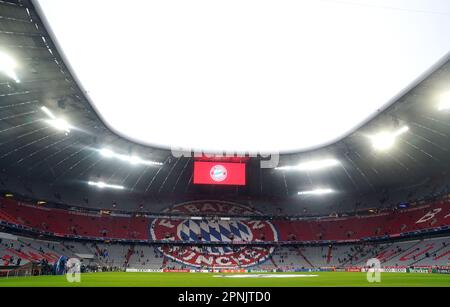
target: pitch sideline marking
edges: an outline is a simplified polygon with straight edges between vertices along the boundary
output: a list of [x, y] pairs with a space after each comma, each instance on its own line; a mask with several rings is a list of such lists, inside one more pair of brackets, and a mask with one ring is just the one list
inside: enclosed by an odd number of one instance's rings
[[247, 275], [215, 275], [212, 277], [227, 278], [302, 278], [317, 277], [320, 275], [297, 275], [289, 274], [291, 275], [271, 274], [249, 274], [251, 275], [245, 274]]

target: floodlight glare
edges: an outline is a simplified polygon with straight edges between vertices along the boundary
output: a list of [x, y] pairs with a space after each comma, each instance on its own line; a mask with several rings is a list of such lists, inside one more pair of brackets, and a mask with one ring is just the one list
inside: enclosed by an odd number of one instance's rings
[[45, 121], [55, 128], [59, 130], [64, 131], [67, 133], [70, 133], [71, 126], [70, 125], [68, 122], [62, 119], [54, 119]]
[[94, 182], [90, 181], [87, 183], [91, 186], [95, 186], [101, 189], [108, 188], [112, 189], [123, 190], [124, 188], [123, 186], [117, 185], [108, 184], [103, 182]]
[[42, 108], [41, 106], [41, 109], [48, 117], [52, 119], [56, 119], [56, 117], [54, 115], [47, 107], [43, 106]]
[[329, 194], [334, 192], [334, 190], [330, 189], [320, 189], [320, 188], [318, 189], [307, 191], [298, 192], [298, 195], [322, 195]]
[[155, 165], [159, 165], [160, 167], [164, 163], [147, 160], [144, 160], [137, 156], [130, 156], [116, 153], [109, 149], [105, 148], [98, 151], [100, 152], [100, 153], [103, 157], [108, 158], [113, 158], [118, 159], [131, 164], [134, 165], [148, 165], [150, 166]]
[[100, 150], [101, 155], [105, 157], [110, 158], [114, 157], [114, 152], [108, 149], [104, 149]]
[[46, 122], [55, 128], [59, 130], [64, 131], [67, 133], [70, 133], [70, 131], [72, 128], [72, 127], [66, 120], [62, 119], [58, 119], [47, 107], [44, 106], [40, 109], [51, 119], [47, 120], [46, 121]]
[[16, 62], [8, 55], [2, 52], [0, 52], [0, 72], [2, 72], [7, 76], [12, 79], [17, 83], [21, 83], [18, 77], [15, 72], [15, 70], [17, 66]]
[[439, 105], [438, 107], [439, 111], [448, 110], [450, 109], [450, 91], [441, 95]]
[[388, 132], [384, 131], [370, 137], [372, 142], [373, 147], [377, 150], [382, 151], [388, 150], [388, 149], [392, 148], [395, 143], [397, 137], [409, 131], [409, 126], [405, 126], [394, 132]]
[[129, 158], [129, 162], [133, 165], [136, 165], [141, 163], [142, 161], [139, 157], [133, 156]]
[[314, 171], [323, 169], [339, 165], [341, 163], [337, 160], [333, 159], [327, 159], [323, 160], [319, 160], [302, 163], [299, 164], [295, 166], [286, 166], [275, 168], [278, 170], [289, 170], [310, 171]]

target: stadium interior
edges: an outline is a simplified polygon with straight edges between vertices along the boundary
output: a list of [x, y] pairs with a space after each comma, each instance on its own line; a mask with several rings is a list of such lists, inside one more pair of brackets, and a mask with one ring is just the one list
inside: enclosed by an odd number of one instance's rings
[[[36, 1], [26, 0], [2, 0], [0, 7], [0, 277], [58, 274], [67, 259], [80, 258], [82, 272], [185, 272], [198, 271], [221, 272], [271, 272], [362, 271], [370, 259], [379, 258], [382, 268], [403, 272], [412, 268], [450, 272], [450, 56], [446, 55], [393, 102], [344, 138], [322, 147], [304, 151], [280, 153], [278, 166], [270, 168], [260, 167], [272, 157], [247, 153], [242, 156], [196, 155], [191, 151], [179, 157], [169, 148], [150, 146], [125, 138], [108, 127], [92, 104], [59, 46]], [[195, 171], [202, 164], [213, 165], [212, 184], [198, 184]], [[223, 167], [232, 164], [244, 167], [243, 183], [225, 185], [219, 183], [231, 177], [232, 170]]]

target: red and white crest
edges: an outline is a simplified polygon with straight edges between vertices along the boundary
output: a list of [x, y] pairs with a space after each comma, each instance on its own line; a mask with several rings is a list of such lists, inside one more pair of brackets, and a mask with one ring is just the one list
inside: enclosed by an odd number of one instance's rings
[[217, 182], [221, 182], [225, 181], [228, 175], [228, 172], [226, 168], [222, 165], [216, 165], [212, 167], [210, 171], [210, 176], [213, 181]]

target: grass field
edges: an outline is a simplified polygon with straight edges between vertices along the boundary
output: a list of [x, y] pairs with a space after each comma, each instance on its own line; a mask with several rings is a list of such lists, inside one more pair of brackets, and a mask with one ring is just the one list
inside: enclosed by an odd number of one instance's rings
[[[362, 273], [334, 272], [320, 272], [318, 273], [296, 274], [300, 275], [318, 275], [313, 277], [275, 278], [236, 278], [222, 277], [223, 274], [203, 273], [109, 273], [82, 274], [80, 283], [68, 283], [64, 276], [23, 277], [19, 278], [0, 279], [0, 287], [124, 287], [317, 287], [331, 287], [340, 286], [365, 287], [450, 287], [450, 274], [425, 274], [385, 273], [381, 275], [381, 283], [372, 284], [367, 282], [366, 274]], [[231, 276], [237, 274], [227, 274]]]

